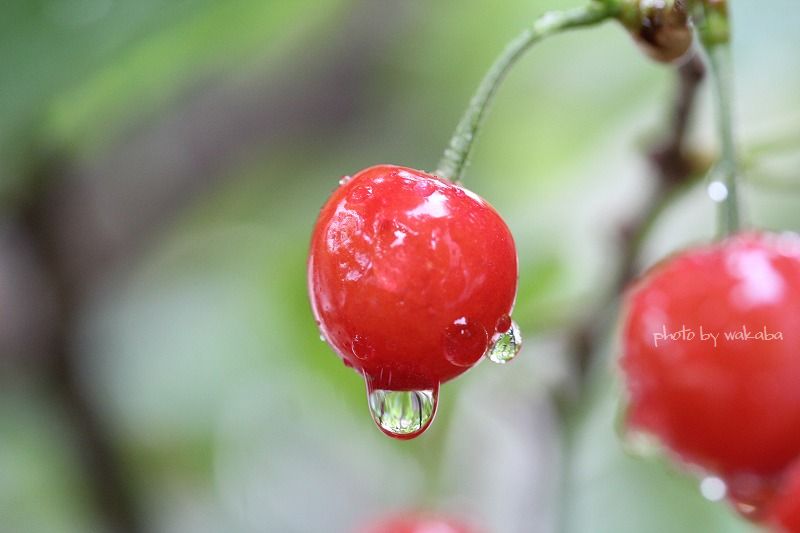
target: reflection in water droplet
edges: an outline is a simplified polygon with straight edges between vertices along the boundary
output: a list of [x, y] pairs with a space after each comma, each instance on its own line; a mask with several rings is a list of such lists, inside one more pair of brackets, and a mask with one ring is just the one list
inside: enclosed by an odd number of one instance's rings
[[374, 354], [375, 350], [374, 346], [364, 337], [361, 335], [356, 334], [353, 339], [352, 346], [352, 352], [355, 357], [361, 360], [365, 360]]
[[322, 334], [320, 334], [319, 339], [323, 342], [327, 342], [325, 336]]
[[727, 486], [723, 480], [714, 476], [709, 476], [704, 478], [703, 478], [700, 484], [700, 492], [707, 500], [715, 502], [724, 499], [727, 493]]
[[713, 201], [718, 202], [722, 202], [727, 198], [728, 194], [728, 189], [726, 185], [720, 181], [715, 180], [710, 183], [707, 188], [707, 192], [709, 196]]
[[347, 175], [340, 178], [339, 182], [338, 182], [340, 186], [344, 185], [349, 182], [352, 178], [351, 176]]
[[446, 328], [444, 335], [444, 350], [446, 359], [453, 365], [464, 367], [472, 366], [483, 356], [487, 349], [488, 343], [488, 334], [482, 325], [465, 317], [461, 317]]
[[495, 334], [492, 338], [492, 343], [487, 353], [488, 358], [495, 363], [504, 364], [516, 357], [520, 351], [522, 346], [522, 339], [520, 330], [517, 324], [512, 320], [509, 329], [504, 332]]
[[399, 439], [409, 439], [417, 437], [425, 431], [432, 421], [436, 410], [438, 399], [438, 385], [434, 389], [414, 391], [396, 391], [371, 388], [368, 380], [368, 401], [370, 412], [375, 422], [382, 431], [389, 436]]

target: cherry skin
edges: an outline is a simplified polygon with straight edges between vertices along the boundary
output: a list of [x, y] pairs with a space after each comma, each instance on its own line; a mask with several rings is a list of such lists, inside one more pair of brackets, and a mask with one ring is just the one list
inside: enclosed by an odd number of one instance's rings
[[459, 185], [415, 169], [389, 165], [369, 167], [343, 182], [322, 208], [313, 233], [308, 263], [308, 282], [312, 309], [323, 336], [347, 365], [365, 376], [371, 388], [397, 391], [432, 390], [475, 365], [486, 351], [499, 323], [504, 326], [513, 306], [517, 283], [517, 258], [513, 237], [501, 217], [486, 201]]
[[[627, 429], [655, 435], [679, 458], [723, 477], [729, 484], [748, 479], [754, 496], [765, 491], [751, 480], [763, 480], [764, 487], [800, 454], [800, 241], [797, 236], [750, 233], [734, 236], [715, 244], [692, 249], [659, 264], [630, 289], [626, 299], [621, 362], [629, 399]], [[725, 332], [741, 332], [744, 326], [752, 337], [747, 340], [726, 339]], [[684, 327], [688, 333], [656, 342], [655, 334], [680, 332]], [[700, 339], [700, 326], [705, 334], [718, 334], [716, 349], [711, 338]], [[771, 338], [764, 337], [764, 327]]]
[[361, 533], [477, 533], [477, 530], [462, 522], [449, 517], [426, 514], [412, 513], [404, 515], [391, 516], [375, 522], [362, 529], [356, 530]]

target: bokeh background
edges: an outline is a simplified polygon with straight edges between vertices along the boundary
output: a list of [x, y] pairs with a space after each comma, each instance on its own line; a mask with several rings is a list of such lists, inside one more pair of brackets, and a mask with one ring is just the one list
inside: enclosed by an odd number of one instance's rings
[[[317, 1], [232, 0], [4, 0], [0, 6], [0, 531], [56, 533], [117, 531], [342, 533], [386, 512], [431, 508], [458, 516], [494, 532], [753, 532], [726, 505], [704, 499], [696, 478], [675, 468], [661, 456], [632, 455], [616, 433], [620, 396], [614, 365], [616, 304], [602, 305], [617, 259], [620, 224], [638, 210], [653, 181], [643, 151], [663, 131], [674, 86], [674, 70], [648, 62], [616, 23], [546, 41], [521, 62], [501, 89], [475, 151], [466, 183], [503, 213], [518, 242], [521, 269], [516, 315], [526, 342], [519, 358], [503, 368], [485, 363], [443, 388], [438, 418], [424, 436], [412, 442], [392, 441], [375, 429], [367, 410], [363, 382], [320, 341], [306, 300], [305, 259], [310, 232], [319, 208], [342, 176], [383, 161], [431, 170], [479, 78], [506, 41], [545, 10], [579, 4], [561, 0]], [[795, 0], [733, 1], [737, 128], [746, 165], [745, 208], [752, 225], [800, 231], [800, 11]], [[667, 208], [646, 239], [641, 265], [713, 234], [714, 210], [701, 182]], [[567, 332], [594, 304], [610, 333], [599, 345], [584, 399], [566, 411], [555, 392], [569, 373]], [[691, 134], [692, 150], [712, 158], [715, 150], [706, 83]]]

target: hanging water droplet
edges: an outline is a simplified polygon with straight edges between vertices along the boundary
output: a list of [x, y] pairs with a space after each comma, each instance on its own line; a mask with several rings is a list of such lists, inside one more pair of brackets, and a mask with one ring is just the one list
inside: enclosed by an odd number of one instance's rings
[[485, 328], [478, 322], [470, 320], [466, 317], [461, 317], [446, 328], [444, 335], [444, 351], [446, 359], [453, 365], [464, 367], [469, 367], [476, 363], [486, 352], [488, 343], [488, 335]]
[[715, 502], [723, 500], [727, 493], [727, 485], [721, 478], [714, 476], [707, 476], [700, 481], [700, 491], [704, 498], [710, 501]]
[[319, 337], [320, 341], [325, 342], [327, 342], [325, 336], [322, 334], [320, 334]]
[[427, 390], [401, 391], [374, 389], [368, 383], [368, 401], [370, 412], [375, 422], [382, 431], [389, 436], [399, 439], [412, 439], [425, 431], [433, 420], [438, 401], [438, 386]]
[[344, 185], [349, 182], [352, 178], [352, 177], [348, 175], [340, 177], [339, 182], [338, 182], [340, 186]]
[[708, 184], [707, 191], [710, 198], [715, 202], [722, 202], [727, 198], [728, 194], [728, 189], [726, 185], [720, 181], [715, 180]]
[[507, 363], [517, 356], [521, 349], [522, 345], [522, 339], [520, 330], [517, 324], [512, 319], [509, 329], [504, 332], [496, 333], [492, 338], [492, 343], [487, 353], [487, 357], [494, 363], [503, 364]]

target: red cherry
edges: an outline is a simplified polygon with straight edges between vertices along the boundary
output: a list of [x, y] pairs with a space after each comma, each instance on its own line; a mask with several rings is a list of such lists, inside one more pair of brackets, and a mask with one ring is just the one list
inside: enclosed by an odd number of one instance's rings
[[[627, 295], [621, 363], [629, 396], [628, 429], [656, 435], [679, 457], [727, 480], [777, 476], [800, 452], [800, 241], [797, 236], [750, 233], [729, 238], [719, 243], [689, 250], [656, 266]], [[718, 335], [716, 348], [710, 334]], [[673, 339], [659, 338], [666, 331]], [[706, 338], [700, 338], [700, 327]]]
[[409, 514], [403, 515], [391, 516], [378, 521], [364, 528], [358, 530], [358, 533], [477, 533], [477, 530], [462, 522], [449, 517], [421, 514]]
[[800, 533], [800, 463], [797, 463], [787, 474], [778, 493], [769, 508], [769, 523], [776, 527], [780, 531], [788, 533]]
[[312, 237], [308, 266], [308, 284], [313, 312], [323, 335], [345, 363], [364, 375], [371, 389], [387, 391], [433, 391], [434, 396], [439, 385], [459, 375], [479, 361], [495, 335], [495, 329], [512, 311], [517, 283], [517, 257], [512, 235], [503, 220], [486, 201], [460, 186], [418, 170], [382, 164], [362, 171], [340, 185], [321, 210]]

